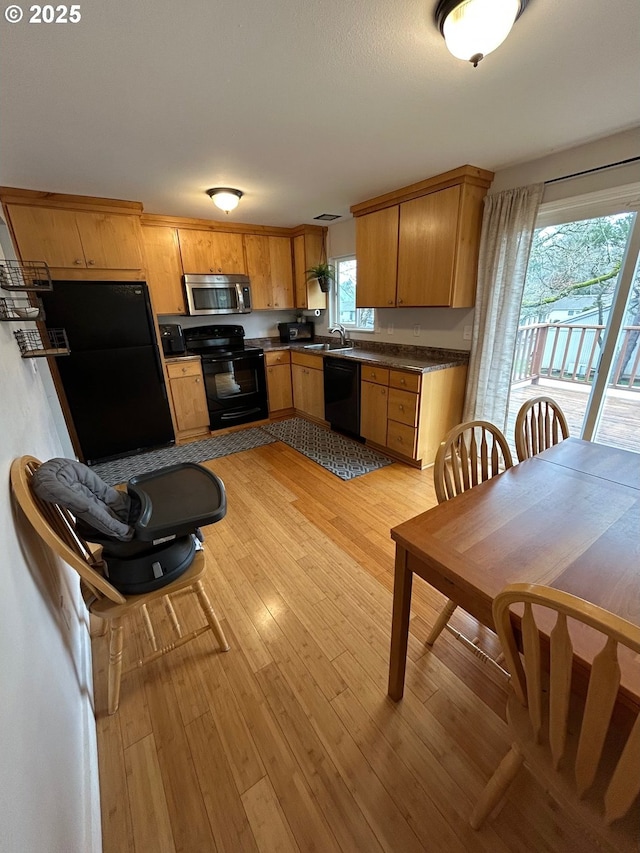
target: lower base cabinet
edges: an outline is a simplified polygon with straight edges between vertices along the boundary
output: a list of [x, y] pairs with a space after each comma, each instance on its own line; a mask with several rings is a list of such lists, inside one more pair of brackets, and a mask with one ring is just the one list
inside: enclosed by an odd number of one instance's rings
[[467, 370], [465, 364], [422, 374], [404, 371], [364, 367], [361, 379], [361, 435], [369, 441], [422, 468], [433, 463], [439, 446], [448, 431], [461, 421]]
[[293, 408], [293, 396], [290, 357], [290, 352], [286, 350], [279, 350], [265, 353], [269, 415]]
[[200, 358], [189, 361], [185, 360], [166, 364], [169, 378], [169, 387], [173, 408], [176, 427], [176, 441], [210, 433], [209, 415]]
[[324, 386], [323, 361], [322, 357], [309, 355], [303, 353], [291, 352], [291, 369], [293, 393], [293, 404], [295, 409], [319, 421], [324, 421]]

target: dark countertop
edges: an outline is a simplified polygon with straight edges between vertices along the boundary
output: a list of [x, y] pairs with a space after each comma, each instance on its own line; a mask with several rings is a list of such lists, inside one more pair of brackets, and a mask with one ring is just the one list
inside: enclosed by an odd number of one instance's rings
[[[262, 347], [265, 352], [281, 350], [289, 350], [319, 357], [330, 356], [393, 369], [401, 369], [414, 372], [425, 373], [448, 368], [468, 363], [469, 353], [465, 351], [387, 344], [374, 344], [368, 345], [359, 341], [354, 342], [354, 348], [347, 350], [323, 350], [305, 349], [303, 344], [285, 344], [276, 339], [253, 339], [245, 343], [249, 345]], [[314, 343], [335, 343], [335, 339], [320, 338], [315, 338]]]

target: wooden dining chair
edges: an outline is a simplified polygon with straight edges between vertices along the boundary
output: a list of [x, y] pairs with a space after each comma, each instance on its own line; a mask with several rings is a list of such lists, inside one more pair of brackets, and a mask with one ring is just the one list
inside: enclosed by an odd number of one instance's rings
[[[512, 456], [505, 437], [499, 429], [487, 421], [477, 420], [459, 424], [448, 433], [438, 450], [434, 465], [434, 486], [438, 502], [442, 503], [487, 480], [499, 473], [513, 466]], [[457, 606], [450, 599], [438, 616], [426, 640], [428, 647], [432, 645], [445, 627], [485, 663], [496, 664], [476, 643], [450, 627], [449, 621]]]
[[[205, 560], [203, 551], [197, 552], [191, 565], [178, 579], [154, 591], [137, 595], [124, 595], [108, 582], [102, 571], [101, 549], [93, 547], [76, 532], [75, 520], [69, 511], [59, 505], [42, 501], [34, 493], [30, 486], [31, 477], [41, 463], [34, 457], [24, 456], [13, 460], [10, 473], [11, 489], [17, 503], [38, 536], [55, 554], [79, 574], [83, 598], [90, 613], [104, 620], [107, 628], [109, 648], [108, 677], [108, 714], [114, 714], [118, 708], [122, 670], [123, 642], [123, 620], [137, 610], [141, 611], [153, 652], [135, 663], [131, 668], [141, 666], [194, 639], [209, 630], [213, 631], [222, 652], [230, 649], [203, 585], [202, 578], [205, 572]], [[172, 593], [188, 589], [194, 591], [207, 623], [183, 636], [169, 597]], [[158, 649], [147, 608], [148, 603], [165, 598], [165, 605], [178, 636], [176, 641]]]
[[569, 437], [569, 430], [566, 418], [560, 407], [552, 398], [545, 396], [539, 396], [529, 400], [522, 405], [517, 414], [515, 426], [515, 443], [518, 460], [521, 462], [529, 458]]
[[[512, 745], [482, 792], [470, 819], [471, 827], [478, 829], [500, 801], [523, 764], [543, 780], [545, 786], [569, 811], [577, 812], [582, 825], [617, 851], [638, 850], [640, 835], [640, 719], [639, 712], [615, 707], [620, 683], [619, 648], [629, 649], [637, 657], [640, 653], [640, 627], [582, 599], [556, 589], [532, 584], [509, 584], [493, 602], [493, 617], [511, 676], [507, 715]], [[573, 652], [571, 634], [574, 620], [594, 632], [599, 650], [592, 663], [586, 696], [572, 692]], [[552, 627], [548, 660], [543, 648], [538, 624], [550, 615]], [[514, 605], [521, 617], [511, 612]], [[516, 632], [523, 639], [518, 643]]]

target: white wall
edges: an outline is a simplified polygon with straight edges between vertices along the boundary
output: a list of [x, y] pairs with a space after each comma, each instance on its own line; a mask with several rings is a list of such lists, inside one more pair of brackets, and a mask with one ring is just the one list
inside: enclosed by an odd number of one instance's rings
[[43, 459], [65, 454], [40, 372], [47, 369], [44, 360], [22, 359], [12, 333], [17, 324], [0, 322], [0, 436], [0, 475], [5, 486], [0, 492], [0, 527], [2, 539], [0, 582], [0, 792], [0, 852], [5, 853], [97, 853], [101, 848], [95, 724], [93, 715], [90, 650], [86, 617], [75, 573], [25, 543], [26, 521], [13, 513], [8, 484], [11, 459], [27, 453]]
[[[546, 181], [640, 156], [640, 126], [617, 134], [572, 148], [550, 154], [542, 158], [509, 167], [497, 172], [490, 188], [490, 193], [500, 192], [506, 189]], [[634, 163], [547, 185], [543, 195], [543, 203], [559, 200], [637, 182], [640, 178], [640, 163]]]

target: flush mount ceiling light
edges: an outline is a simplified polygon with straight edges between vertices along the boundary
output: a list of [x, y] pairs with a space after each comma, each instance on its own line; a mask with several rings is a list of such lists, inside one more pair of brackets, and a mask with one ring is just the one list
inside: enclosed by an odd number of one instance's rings
[[482, 58], [496, 49], [507, 37], [515, 21], [522, 13], [529, 0], [440, 0], [435, 12], [436, 23], [445, 40], [448, 49], [455, 57], [472, 62], [475, 68]]
[[243, 195], [243, 192], [237, 189], [222, 187], [209, 189], [206, 191], [216, 206], [227, 213], [235, 209], [238, 205], [240, 199]]

